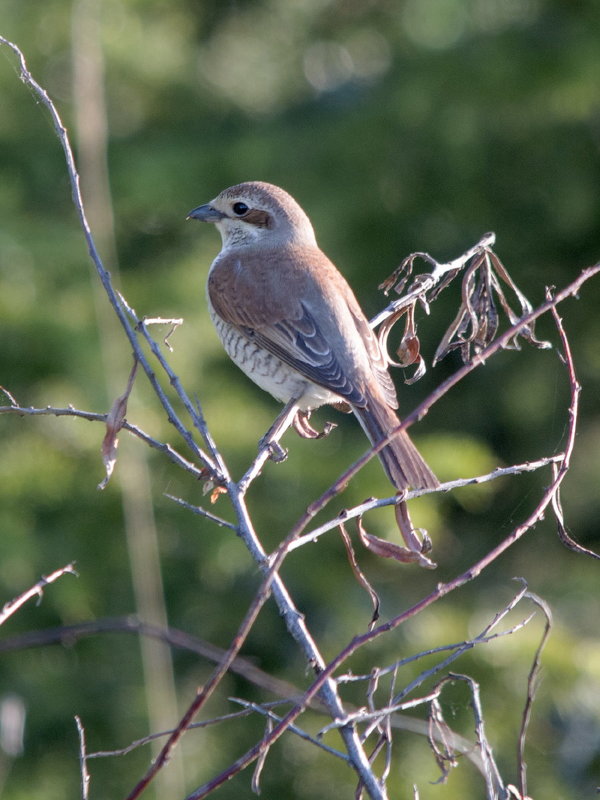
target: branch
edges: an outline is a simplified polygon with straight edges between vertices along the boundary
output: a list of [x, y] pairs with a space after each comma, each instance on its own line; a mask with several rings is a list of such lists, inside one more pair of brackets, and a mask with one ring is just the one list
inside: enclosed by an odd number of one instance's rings
[[[0, 653], [9, 652], [59, 643], [69, 645], [81, 638], [109, 633], [123, 633], [154, 638], [172, 647], [187, 651], [215, 663], [221, 662], [226, 654], [225, 649], [173, 627], [163, 628], [142, 621], [131, 615], [101, 619], [64, 626], [32, 631], [0, 639]], [[231, 671], [253, 684], [282, 698], [288, 699], [300, 696], [302, 691], [293, 684], [269, 675], [247, 659], [238, 657], [231, 664]]]
[[[157, 396], [167, 413], [168, 420], [178, 431], [194, 455], [216, 475], [222, 478], [222, 473], [215, 462], [198, 447], [191, 434], [180, 420], [161, 386], [138, 341], [137, 336], [127, 317], [127, 308], [113, 286], [110, 274], [105, 268], [96, 247], [85, 212], [80, 187], [80, 181], [67, 130], [53, 102], [46, 91], [38, 84], [29, 71], [23, 53], [16, 44], [0, 36], [0, 43], [13, 51], [19, 60], [21, 80], [28, 86], [49, 112], [55, 132], [63, 149], [71, 190], [72, 198], [85, 239], [90, 257], [97, 272], [112, 307], [130, 343], [136, 358], [141, 365]], [[185, 395], [179, 397], [188, 411], [193, 411], [193, 407]], [[191, 412], [193, 422], [197, 422], [197, 416]]]
[[524, 752], [527, 732], [531, 716], [534, 699], [537, 687], [537, 681], [541, 667], [541, 655], [549, 636], [552, 625], [552, 613], [547, 603], [540, 597], [528, 591], [527, 597], [539, 607], [543, 613], [545, 618], [544, 629], [541, 639], [535, 652], [527, 683], [527, 695], [519, 735], [517, 757], [521, 796], [525, 798], [527, 793], [526, 766]]
[[66, 574], [71, 574], [77, 576], [73, 562], [55, 571], [47, 576], [43, 576], [39, 581], [26, 591], [13, 600], [5, 604], [0, 613], [0, 626], [34, 596], [38, 598], [38, 603], [41, 601], [45, 587], [54, 582]]
[[[495, 234], [491, 232], [486, 234], [474, 245], [454, 260], [446, 263], [439, 263], [428, 254], [423, 252], [414, 253], [404, 260], [402, 266], [420, 257], [434, 267], [432, 272], [418, 278], [416, 286], [404, 296], [391, 302], [387, 307], [370, 320], [371, 327], [376, 328], [403, 308], [422, 298], [429, 291], [440, 284], [447, 276], [459, 272], [475, 256], [495, 244]], [[393, 283], [393, 279], [389, 279], [380, 287], [388, 292]], [[392, 277], [396, 278], [396, 272]]]
[[89, 757], [86, 752], [85, 730], [81, 721], [80, 717], [76, 715], [75, 718], [79, 740], [79, 755], [82, 793], [81, 794], [82, 800], [88, 800], [89, 794], [90, 776], [87, 767], [87, 760]]
[[[254, 558], [266, 575], [256, 601], [243, 622], [237, 637], [228, 652], [225, 668], [238, 651], [256, 616], [272, 590], [278, 606], [291, 634], [300, 645], [308, 662], [319, 670], [324, 664], [324, 660], [279, 575], [269, 569], [264, 551], [253, 528], [240, 491], [230, 478], [224, 464], [220, 458], [216, 461], [198, 447], [191, 434], [179, 420], [137, 340], [136, 332], [129, 322], [128, 316], [135, 313], [113, 289], [111, 278], [101, 262], [86, 217], [79, 187], [79, 180], [67, 132], [53, 103], [44, 89], [34, 80], [27, 67], [23, 54], [14, 43], [0, 36], [0, 43], [10, 48], [19, 58], [21, 78], [49, 111], [56, 132], [64, 152], [74, 202], [90, 255], [111, 304], [139, 361], [167, 414], [169, 420], [177, 429], [196, 457], [209, 468], [219, 483], [226, 486], [239, 521], [239, 533]], [[375, 777], [358, 736], [351, 727], [342, 731], [352, 764], [373, 800], [385, 800], [386, 794]], [[180, 738], [186, 726], [203, 702], [203, 697], [212, 692], [225, 672], [221, 669], [215, 672], [204, 691], [200, 691], [183, 718], [177, 731], [170, 739], [147, 775], [129, 797], [136, 798], [165, 762], [172, 748]], [[333, 681], [325, 681], [321, 688], [323, 700], [335, 718], [344, 712]], [[173, 384], [193, 423], [205, 440], [207, 432], [203, 425], [199, 408], [192, 405], [177, 381]], [[140, 329], [162, 366], [166, 367], [158, 348], [148, 335], [143, 323], [139, 320]], [[212, 443], [208, 440], [209, 447], [214, 454]], [[172, 373], [167, 373], [173, 382]]]
[[[195, 479], [205, 479], [207, 474], [205, 469], [200, 469], [181, 455], [168, 443], [163, 443], [146, 433], [136, 425], [123, 420], [121, 428], [129, 432], [151, 447], [163, 453], [175, 464], [191, 474]], [[0, 406], [0, 414], [14, 414], [20, 416], [67, 416], [106, 423], [108, 415], [76, 409], [71, 406], [60, 408], [48, 406], [41, 408], [20, 406], [16, 404], [8, 406]]]
[[[349, 481], [382, 449], [401, 431], [408, 429], [414, 423], [421, 420], [435, 403], [475, 369], [484, 364], [523, 329], [529, 327], [537, 319], [571, 296], [576, 296], [585, 282], [600, 273], [600, 263], [584, 269], [576, 279], [517, 322], [452, 375], [440, 384], [425, 400], [403, 419], [399, 425], [391, 431], [389, 435], [375, 446], [366, 451], [364, 455], [342, 473], [334, 483], [315, 501], [308, 506], [307, 510], [293, 527], [288, 535], [271, 557], [272, 561], [281, 563], [295, 541], [314, 517], [327, 506], [332, 499], [342, 492]], [[418, 495], [440, 491], [440, 489], [419, 491]], [[415, 497], [418, 493], [410, 493], [405, 497]]]
[[[350, 509], [342, 509], [338, 515], [309, 532], [296, 538], [289, 546], [289, 552], [297, 549], [308, 543], [313, 543], [324, 534], [336, 528], [342, 523], [354, 518], [362, 517], [366, 513], [375, 509], [396, 505], [400, 502], [407, 501], [431, 493], [429, 489], [409, 490], [401, 496], [396, 495], [382, 499], [372, 498]], [[562, 462], [563, 454], [560, 454], [502, 468], [497, 466], [492, 472], [470, 478], [458, 479], [441, 483], [434, 493], [448, 493], [458, 488], [485, 483], [510, 475], [517, 475], [538, 470], [546, 466]]]
[[[567, 472], [563, 465], [570, 459], [575, 436], [577, 416], [574, 412], [577, 401], [576, 387], [572, 384], [569, 427], [566, 447], [561, 461], [562, 465], [532, 513], [499, 544], [467, 570], [448, 583], [439, 583], [434, 591], [399, 615], [363, 634], [354, 637], [346, 647], [331, 660], [327, 666], [317, 677], [302, 699], [260, 743], [246, 752], [235, 764], [237, 771], [248, 765], [276, 740], [299, 715], [345, 661], [359, 649], [385, 633], [395, 629], [443, 597], [473, 580], [503, 553], [537, 524], [543, 518]], [[397, 430], [404, 429], [408, 421], [420, 418], [419, 413], [425, 413], [438, 398], [499, 348], [516, 331], [512, 330], [507, 332], [441, 385], [441, 392], [435, 392], [399, 426]], [[513, 327], [517, 329], [530, 323], [568, 297], [576, 294], [582, 284], [600, 271], [600, 263], [583, 271], [577, 279]], [[271, 570], [278, 569], [286, 556], [291, 544], [309, 521], [336, 494], [328, 490], [316, 503], [312, 504], [271, 559]], [[187, 800], [199, 800], [230, 777], [230, 769], [190, 795]], [[346, 471], [334, 485], [340, 491], [346, 481], [362, 466], [362, 460]]]

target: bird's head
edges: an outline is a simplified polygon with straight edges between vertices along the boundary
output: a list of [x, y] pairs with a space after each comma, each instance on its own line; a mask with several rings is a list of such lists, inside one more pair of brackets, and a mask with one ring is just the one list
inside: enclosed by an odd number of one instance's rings
[[309, 219], [297, 202], [284, 190], [274, 185], [262, 182], [246, 182], [225, 189], [212, 201], [194, 209], [188, 214], [188, 218], [214, 223], [221, 234], [224, 249], [262, 243], [266, 246], [289, 244], [312, 246], [316, 245], [314, 232]]

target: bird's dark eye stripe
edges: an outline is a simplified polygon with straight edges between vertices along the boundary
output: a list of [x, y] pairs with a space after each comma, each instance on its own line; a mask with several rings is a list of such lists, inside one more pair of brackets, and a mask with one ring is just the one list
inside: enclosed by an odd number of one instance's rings
[[242, 216], [248, 212], [249, 208], [245, 203], [241, 202], [237, 202], [233, 204], [232, 208], [234, 212], [237, 216]]

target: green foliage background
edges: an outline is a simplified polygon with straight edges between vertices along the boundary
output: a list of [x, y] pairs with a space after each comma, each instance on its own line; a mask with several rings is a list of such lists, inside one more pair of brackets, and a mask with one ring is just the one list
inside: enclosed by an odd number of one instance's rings
[[[561, 0], [244, 0], [104, 0], [101, 10], [110, 132], [109, 160], [123, 292], [140, 315], [184, 316], [186, 325], [175, 334], [173, 362], [190, 393], [197, 392], [214, 435], [235, 474], [240, 475], [278, 408], [229, 365], [207, 320], [203, 284], [219, 239], [213, 230], [184, 221], [188, 210], [242, 179], [266, 179], [287, 188], [310, 214], [322, 247], [345, 273], [369, 314], [383, 303], [375, 287], [410, 251], [426, 250], [442, 261], [460, 254], [489, 229], [498, 233], [497, 251], [520, 287], [536, 305], [546, 285], [562, 286], [600, 256], [599, 4]], [[93, 274], [72, 206], [63, 157], [45, 112], [18, 80], [14, 58], [3, 50], [0, 70], [0, 382], [22, 404], [107, 409], [92, 290]], [[6, 624], [3, 635], [134, 611], [118, 484], [99, 494], [101, 427], [79, 420], [0, 416], [0, 596], [7, 601], [56, 567], [75, 559], [80, 578], [65, 578]], [[351, 666], [356, 671], [400, 656], [472, 635], [509, 599], [518, 575], [549, 602], [555, 615], [527, 749], [530, 792], [536, 799], [590, 797], [600, 779], [600, 596], [597, 564], [561, 548], [548, 518], [471, 585], [437, 605]], [[91, 749], [111, 749], [148, 733], [139, 650], [134, 637], [98, 636], [73, 644], [1, 655], [0, 692], [20, 694], [28, 708], [25, 753], [4, 769], [4, 798], [78, 797], [77, 739], [72, 715], [83, 717]], [[568, 398], [565, 375], [554, 350], [503, 353], [448, 395], [415, 431], [415, 439], [442, 480], [551, 453], [562, 440]], [[200, 488], [160, 457], [150, 456], [170, 624], [226, 647], [258, 585], [258, 574], [236, 538], [176, 508], [162, 494], [167, 491], [200, 503]], [[430, 530], [439, 567], [435, 574], [361, 559], [383, 598], [383, 615], [395, 614], [481, 557], [532, 509], [549, 477], [546, 472], [415, 505], [415, 516]], [[563, 495], [567, 520], [578, 541], [598, 551], [600, 331], [597, 282], [562, 308], [584, 390], [576, 459]], [[316, 443], [288, 439], [290, 457], [284, 465], [268, 465], [252, 493], [251, 508], [268, 547], [274, 547], [308, 503], [366, 447], [357, 425], [336, 415], [340, 426], [328, 440]], [[349, 573], [341, 542], [334, 535], [289, 559], [285, 574], [296, 600], [331, 656], [368, 623], [369, 604]], [[506, 779], [516, 780], [514, 752], [529, 665], [542, 628], [539, 619], [519, 634], [481, 648], [457, 665], [481, 681], [489, 735]], [[2, 0], [0, 33], [22, 46], [34, 75], [52, 96], [71, 128], [71, 2]], [[262, 778], [266, 797], [352, 797], [350, 772], [290, 738], [273, 750]], [[416, 780], [423, 798], [483, 797], [482, 779], [465, 762], [444, 785], [432, 785], [439, 774], [424, 742], [406, 733], [399, 739], [392, 783], [398, 797], [410, 797]], [[190, 789], [240, 753], [259, 733], [259, 724], [192, 734], [186, 743]], [[267, 608], [244, 652], [265, 669], [305, 686], [305, 667], [272, 608]], [[140, 750], [126, 758], [92, 764], [92, 797], [123, 796], [144, 767], [149, 753]], [[180, 447], [141, 378], [136, 386], [135, 423]], [[418, 328], [429, 359], [457, 305], [457, 294], [442, 299]], [[181, 707], [210, 670], [209, 663], [174, 653]], [[400, 387], [402, 408], [410, 409], [458, 365], [450, 358], [414, 387]], [[377, 464], [342, 497], [345, 505], [389, 490]], [[210, 712], [231, 711], [228, 695], [267, 696], [231, 679]], [[449, 718], [471, 736], [467, 698], [457, 687]], [[247, 774], [220, 790], [221, 797], [250, 796]], [[368, 520], [370, 531], [392, 534], [391, 518], [380, 514]], [[549, 321], [541, 322], [540, 335], [556, 338]], [[120, 449], [141, 446], [124, 437]], [[226, 498], [216, 510], [228, 516]]]

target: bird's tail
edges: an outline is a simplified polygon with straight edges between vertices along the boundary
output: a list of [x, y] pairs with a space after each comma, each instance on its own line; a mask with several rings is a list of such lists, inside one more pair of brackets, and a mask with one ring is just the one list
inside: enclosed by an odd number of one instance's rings
[[[410, 487], [414, 489], [437, 488], [439, 482], [411, 440], [406, 431], [401, 431], [378, 453], [379, 457], [390, 480], [399, 491]], [[383, 401], [375, 397], [363, 408], [354, 407], [353, 410], [370, 440], [372, 444], [376, 445], [386, 438], [400, 422], [394, 411]]]

